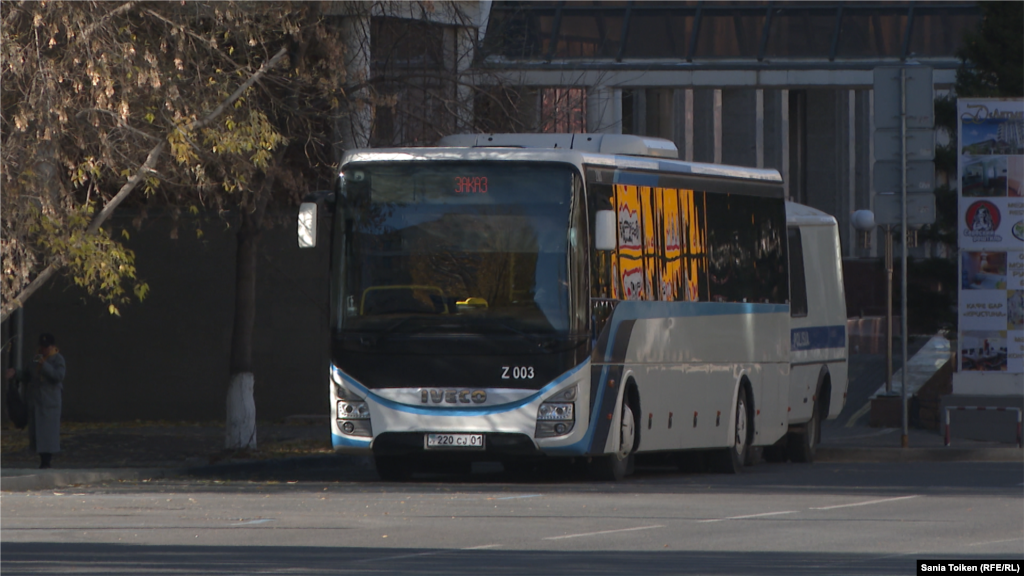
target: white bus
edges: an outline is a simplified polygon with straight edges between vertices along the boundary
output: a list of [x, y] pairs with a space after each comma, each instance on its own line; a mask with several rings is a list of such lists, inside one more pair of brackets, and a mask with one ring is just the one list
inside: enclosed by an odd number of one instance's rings
[[497, 460], [512, 468], [526, 460], [556, 457], [582, 459], [597, 478], [620, 479], [631, 472], [636, 453], [712, 450], [717, 469], [733, 472], [750, 463], [752, 447], [762, 446], [768, 460], [812, 461], [822, 419], [837, 417], [845, 401], [847, 384], [845, 312], [839, 242], [835, 219], [821, 212], [784, 201], [781, 177], [774, 171], [677, 161], [675, 146], [667, 140], [621, 135], [491, 135], [448, 136], [435, 148], [356, 150], [344, 155], [337, 191], [304, 202], [299, 215], [300, 246], [316, 245], [317, 206], [331, 217], [331, 420], [333, 444], [338, 452], [373, 455], [381, 478], [402, 479], [422, 465], [458, 466], [475, 460]]

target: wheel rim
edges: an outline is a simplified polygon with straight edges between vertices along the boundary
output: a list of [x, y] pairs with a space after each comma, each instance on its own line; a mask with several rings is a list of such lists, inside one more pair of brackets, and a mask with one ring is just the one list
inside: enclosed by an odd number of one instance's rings
[[618, 459], [622, 460], [628, 457], [632, 450], [635, 439], [635, 424], [633, 414], [629, 406], [624, 403], [621, 417], [620, 436], [620, 444], [617, 454]]
[[745, 451], [747, 439], [747, 414], [744, 395], [741, 393], [737, 403], [735, 433], [735, 441], [734, 448], [737, 454], [742, 456]]

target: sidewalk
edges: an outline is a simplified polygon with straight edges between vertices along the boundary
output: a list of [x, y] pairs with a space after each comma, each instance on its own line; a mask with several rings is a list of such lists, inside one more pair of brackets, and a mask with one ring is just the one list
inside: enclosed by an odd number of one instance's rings
[[1024, 465], [1024, 451], [1013, 444], [953, 438], [949, 447], [944, 445], [944, 437], [937, 431], [914, 428], [908, 428], [908, 448], [901, 448], [902, 428], [872, 428], [864, 426], [845, 427], [840, 420], [824, 422], [816, 460], [822, 462], [925, 462], [982, 461], [1020, 462]]
[[[147, 422], [108, 424], [64, 424], [62, 436], [62, 452], [54, 457], [52, 470], [37, 470], [38, 458], [28, 450], [24, 430], [3, 430], [0, 457], [0, 491], [38, 490], [83, 484], [190, 476], [210, 478], [251, 474], [271, 470], [306, 471], [335, 469], [339, 473], [322, 473], [322, 477], [373, 478], [371, 459], [335, 456], [330, 446], [326, 417], [293, 420], [286, 423], [262, 423], [258, 424], [259, 450], [248, 453], [226, 453], [223, 449], [223, 428], [219, 423]], [[1024, 463], [1024, 452], [1013, 445], [955, 439], [951, 447], [943, 447], [943, 438], [936, 432], [914, 429], [909, 430], [909, 449], [900, 448], [901, 430], [860, 427], [845, 428], [838, 420], [824, 423], [817, 458], [819, 462], [1001, 461]]]
[[28, 442], [25, 430], [4, 429], [0, 435], [0, 490], [29, 490], [112, 481], [130, 481], [200, 474], [207, 475], [212, 471], [262, 462], [277, 464], [296, 460], [335, 457], [330, 445], [327, 417], [296, 417], [284, 423], [258, 423], [258, 450], [251, 452], [230, 452], [223, 450], [224, 434], [222, 423], [172, 422], [62, 423], [61, 452], [55, 455], [52, 469], [38, 470], [38, 456], [28, 450]]

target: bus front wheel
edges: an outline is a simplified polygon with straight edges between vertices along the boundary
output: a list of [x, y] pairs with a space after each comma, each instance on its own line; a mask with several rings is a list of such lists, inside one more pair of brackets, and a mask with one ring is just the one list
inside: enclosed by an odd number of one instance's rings
[[636, 436], [636, 423], [634, 413], [623, 398], [618, 450], [613, 454], [594, 457], [590, 465], [591, 475], [597, 480], [619, 481], [633, 472], [634, 456], [633, 452]]

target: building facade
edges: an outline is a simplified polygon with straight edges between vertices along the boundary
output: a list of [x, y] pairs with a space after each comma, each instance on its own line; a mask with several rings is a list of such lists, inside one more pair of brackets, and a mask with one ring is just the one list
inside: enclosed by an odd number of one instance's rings
[[[476, 68], [517, 88], [522, 105], [519, 124], [537, 131], [560, 131], [567, 127], [588, 131], [652, 135], [673, 140], [686, 160], [775, 168], [783, 175], [789, 198], [835, 215], [840, 223], [845, 256], [874, 256], [879, 242], [868, 250], [859, 250], [849, 216], [857, 209], [872, 208], [875, 193], [895, 191], [875, 189], [873, 70], [879, 66], [921, 65], [933, 68], [934, 95], [944, 94], [953, 86], [960, 61], [956, 56], [964, 32], [977, 24], [981, 12], [975, 3], [781, 2], [668, 2], [544, 1], [538, 2], [494, 2], [476, 60]], [[917, 248], [917, 255], [932, 255], [932, 248]]]
[[[975, 3], [636, 2], [520, 2], [328, 3], [325, 9], [348, 40], [348, 112], [338, 124], [337, 154], [354, 147], [428, 145], [449, 133], [482, 131], [631, 133], [669, 138], [677, 144], [683, 159], [779, 169], [790, 197], [838, 217], [845, 255], [870, 256], [874, 250], [859, 250], [848, 220], [854, 209], [873, 207], [875, 154], [873, 139], [873, 68], [915, 62], [932, 67], [935, 94], [951, 88], [959, 61], [955, 56], [963, 31], [976, 25], [980, 13]], [[233, 231], [210, 228], [202, 239], [168, 240], [167, 223], [154, 219], [125, 243], [137, 253], [139, 275], [153, 287], [147, 301], [123, 308], [118, 318], [65, 281], [52, 282], [27, 302], [23, 331], [30, 337], [44, 330], [56, 334], [69, 365], [64, 408], [70, 420], [220, 419], [227, 378], [235, 243]], [[262, 420], [297, 414], [327, 414], [327, 251], [300, 251], [295, 243], [294, 214], [278, 214], [278, 226], [264, 234], [259, 263], [254, 351], [257, 413]], [[132, 214], [116, 217], [112, 226], [130, 226]]]

